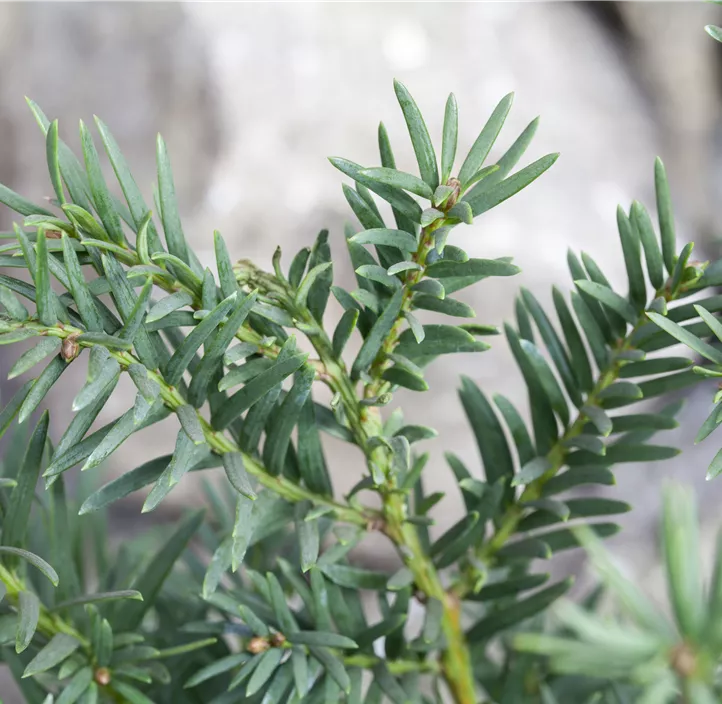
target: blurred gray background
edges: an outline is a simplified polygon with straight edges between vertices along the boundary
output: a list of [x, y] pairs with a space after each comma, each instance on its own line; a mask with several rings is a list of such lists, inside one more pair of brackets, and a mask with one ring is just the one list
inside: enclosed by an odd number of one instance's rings
[[[722, 178], [722, 121], [720, 115], [722, 48], [703, 33], [704, 24], [721, 21], [719, 7], [699, 3], [444, 3], [314, 4], [282, 4], [42, 4], [0, 4], [0, 181], [29, 197], [39, 199], [49, 193], [43, 141], [22, 97], [31, 96], [51, 118], [59, 118], [62, 137], [77, 145], [77, 121], [98, 114], [111, 126], [146, 194], [154, 177], [154, 135], [160, 130], [168, 143], [188, 236], [204, 264], [212, 264], [212, 230], [221, 229], [235, 258], [248, 257], [268, 266], [276, 244], [283, 246], [287, 261], [323, 227], [331, 228], [337, 277], [348, 280], [350, 269], [343, 258], [342, 226], [350, 214], [340, 190], [343, 178], [324, 158], [336, 154], [367, 164], [376, 163], [375, 131], [380, 119], [387, 125], [401, 166], [413, 169], [413, 157], [391, 86], [394, 76], [406, 83], [424, 112], [432, 135], [439, 139], [446, 94], [453, 89], [460, 106], [460, 150], [470, 145], [499, 98], [513, 89], [517, 97], [499, 146], [503, 149], [538, 113], [543, 119], [527, 160], [555, 150], [563, 155], [551, 171], [521, 195], [480, 218], [474, 226], [455, 229], [454, 242], [480, 258], [513, 255], [524, 272], [514, 279], [484, 283], [466, 294], [482, 322], [498, 324], [512, 316], [514, 292], [523, 284], [548, 303], [552, 283], [567, 287], [566, 248], [590, 251], [616, 284], [625, 280], [614, 218], [615, 207], [637, 198], [653, 207], [653, 156], [662, 155], [670, 175], [681, 237], [698, 243], [698, 260], [719, 255]], [[710, 406], [711, 389], [701, 387], [689, 396], [681, 430], [661, 440], [686, 448], [680, 459], [657, 466], [623, 466], [613, 495], [632, 498], [636, 510], [625, 519], [628, 529], [614, 543], [621, 560], [656, 592], [656, 526], [661, 478], [673, 475], [700, 488], [703, 515], [710, 528], [717, 528], [722, 484], [703, 485], [707, 463], [720, 445], [714, 438], [694, 450], [691, 441]], [[432, 366], [432, 389], [425, 397], [397, 395], [409, 405], [408, 419], [437, 427], [441, 438], [427, 444], [432, 456], [427, 472], [430, 491], [449, 486], [442, 451], [452, 449], [478, 468], [477, 453], [456, 397], [458, 374], [467, 373], [490, 392], [501, 391], [523, 406], [525, 393], [502, 337], [496, 339], [493, 350], [480, 356], [461, 356]], [[174, 426], [133, 437], [105, 471], [125, 471], [173, 446]], [[138, 497], [116, 509], [120, 530], [172, 515], [198, 495], [188, 478], [164, 502], [166, 514], [140, 517]], [[332, 443], [327, 446], [338, 492], [355, 484], [361, 471]], [[82, 371], [79, 367], [49, 399], [61, 430]], [[6, 399], [14, 385], [3, 380], [16, 354], [0, 348], [0, 391]], [[438, 513], [439, 531], [458, 518], [460, 506], [452, 495]], [[115, 394], [102, 422], [126, 410], [131, 396]], [[373, 561], [391, 565], [393, 555], [375, 550]], [[0, 229], [11, 222], [2, 212]], [[11, 690], [0, 681], [2, 696]]]

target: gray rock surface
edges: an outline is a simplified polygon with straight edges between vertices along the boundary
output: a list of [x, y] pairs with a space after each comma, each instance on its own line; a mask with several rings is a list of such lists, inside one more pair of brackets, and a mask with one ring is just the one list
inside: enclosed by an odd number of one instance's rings
[[[514, 294], [523, 284], [548, 304], [552, 283], [567, 287], [566, 248], [589, 251], [617, 284], [625, 280], [614, 220], [615, 206], [637, 197], [652, 206], [652, 161], [659, 152], [668, 162], [676, 198], [683, 214], [681, 235], [691, 240], [712, 223], [711, 137], [720, 115], [714, 86], [715, 48], [702, 32], [702, 24], [713, 20], [715, 8], [687, 4], [624, 4], [620, 10], [631, 32], [624, 45], [613, 39], [584, 7], [574, 3], [342, 4], [74, 4], [0, 5], [0, 181], [36, 199], [48, 193], [42, 140], [22, 100], [26, 93], [39, 102], [74, 144], [77, 119], [99, 114], [112, 128], [143, 187], [154, 178], [154, 133], [161, 129], [169, 146], [188, 235], [203, 263], [212, 264], [212, 230], [221, 229], [234, 255], [267, 264], [276, 245], [282, 244], [286, 261], [322, 227], [331, 227], [337, 277], [348, 282], [351, 272], [343, 257], [341, 226], [350, 215], [340, 190], [343, 177], [323, 158], [334, 153], [367, 164], [376, 163], [375, 131], [379, 118], [387, 125], [401, 165], [413, 169], [413, 156], [392, 89], [393, 76], [406, 83], [426, 115], [431, 134], [440, 137], [446, 91], [454, 90], [460, 105], [460, 150], [470, 145], [499, 98], [512, 89], [516, 92], [515, 104], [500, 143], [506, 146], [537, 113], [543, 118], [527, 160], [558, 150], [563, 155], [553, 169], [524, 193], [454, 234], [454, 242], [478, 257], [513, 256], [524, 272], [514, 279], [485, 282], [462, 297], [476, 308], [480, 321], [498, 324], [512, 316]], [[490, 393], [500, 391], [523, 407], [524, 390], [502, 337], [490, 352], [431, 367], [431, 391], [423, 398], [399, 393], [398, 403], [408, 403], [408, 420], [437, 427], [441, 437], [429, 445], [428, 489], [444, 490], [450, 481], [441, 453], [451, 448], [478, 468], [477, 453], [456, 397], [459, 373], [468, 374]], [[698, 485], [715, 444], [714, 439], [675, 463], [621, 469], [615, 495], [632, 497], [635, 508], [615, 546], [622, 560], [658, 592], [654, 543], [660, 476], [671, 474]], [[120, 472], [172, 447], [176, 426], [168, 421], [161, 430], [133, 437], [109, 469]], [[687, 450], [709, 403], [710, 394], [702, 389], [691, 396], [683, 430], [673, 439]], [[329, 460], [339, 492], [356, 482], [362, 463], [348, 463], [344, 447], [329, 442]], [[54, 392], [52, 403], [59, 416], [67, 411], [67, 389], [77, 388], [79, 369]], [[438, 510], [438, 531], [459, 517], [458, 497], [451, 495]], [[188, 478], [169, 497], [176, 506], [196, 500], [196, 489]], [[703, 512], [714, 524], [719, 488], [703, 492]], [[131, 398], [129, 388], [106, 409], [105, 421], [126, 409]], [[359, 560], [392, 561], [388, 546], [382, 542]], [[0, 678], [0, 696], [13, 703], [8, 686]]]
[[719, 204], [722, 191], [720, 175], [720, 134], [721, 128], [718, 90], [720, 71], [720, 44], [701, 40], [700, 27], [710, 23], [719, 23], [720, 10], [708, 4], [695, 2], [645, 3], [624, 2], [617, 4], [630, 36], [627, 54], [633, 74], [637, 76], [648, 99], [647, 109], [657, 128], [661, 151], [664, 155], [667, 167], [673, 176], [681, 210], [691, 226], [703, 236], [719, 236]]

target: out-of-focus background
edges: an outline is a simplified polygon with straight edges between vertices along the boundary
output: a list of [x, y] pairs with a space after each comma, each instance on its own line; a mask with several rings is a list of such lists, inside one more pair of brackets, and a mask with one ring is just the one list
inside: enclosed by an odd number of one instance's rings
[[[413, 157], [391, 86], [395, 76], [409, 87], [426, 116], [431, 133], [439, 139], [446, 95], [452, 89], [460, 105], [460, 149], [469, 146], [500, 97], [515, 90], [515, 104], [501, 139], [503, 148], [539, 113], [543, 119], [527, 160], [555, 150], [563, 154], [551, 171], [522, 194], [453, 234], [473, 257], [513, 256], [524, 272], [513, 279], [482, 284], [465, 295], [483, 322], [500, 323], [512, 315], [514, 291], [523, 284], [548, 303], [552, 283], [567, 287], [566, 248], [590, 251], [616, 284], [625, 280], [614, 220], [615, 206], [638, 198], [651, 207], [653, 156], [662, 155], [670, 175], [682, 238], [697, 242], [699, 260], [720, 254], [722, 203], [721, 47], [704, 34], [703, 25], [720, 21], [721, 8], [696, 2], [296, 4], [90, 4], [0, 4], [0, 181], [34, 200], [50, 192], [44, 161], [44, 143], [22, 96], [32, 96], [51, 118], [59, 118], [62, 137], [77, 145], [77, 121], [98, 114], [110, 125], [147, 194], [154, 176], [154, 136], [160, 129], [170, 149], [187, 234], [203, 263], [212, 263], [212, 230], [221, 229], [235, 258], [248, 257], [267, 265], [277, 243], [289, 258], [323, 227], [331, 228], [334, 253], [343, 262], [342, 226], [350, 214], [340, 191], [343, 178], [324, 158], [338, 154], [365, 164], [376, 164], [375, 133], [380, 118], [387, 124], [400, 164], [413, 169]], [[613, 543], [621, 560], [655, 592], [663, 588], [655, 573], [657, 520], [661, 479], [673, 475], [699, 487], [703, 517], [711, 529], [719, 524], [722, 483], [703, 486], [706, 465], [720, 444], [713, 439], [696, 449], [691, 442], [711, 403], [709, 387], [690, 392], [680, 431], [664, 439], [685, 449], [685, 455], [661, 465], [622, 466], [613, 495], [630, 498], [636, 509], [625, 519], [626, 531]], [[441, 437], [427, 445], [432, 457], [427, 473], [430, 490], [449, 486], [442, 451], [452, 449], [478, 467], [477, 452], [455, 395], [459, 373], [468, 374], [490, 392], [501, 391], [523, 406], [524, 391], [503, 339], [497, 337], [493, 350], [480, 356], [460, 356], [432, 366], [432, 390], [423, 397], [398, 394], [409, 406], [408, 419], [437, 427]], [[132, 438], [105, 471], [126, 471], [172, 446], [174, 431], [169, 425], [165, 434], [155, 431]], [[166, 514], [139, 516], [140, 499], [126, 501], [115, 513], [119, 534], [171, 515], [197, 495], [188, 479], [164, 503]], [[362, 465], [349, 460], [340, 446], [328, 444], [329, 459], [339, 493], [356, 482]], [[62, 429], [82, 371], [66, 376], [49, 401]], [[14, 385], [4, 380], [15, 353], [0, 347], [0, 394], [7, 399]], [[454, 496], [439, 511], [439, 530], [456, 519], [460, 510]], [[131, 396], [116, 393], [104, 421], [125, 410]], [[391, 566], [394, 555], [382, 550], [358, 558]], [[336, 277], [349, 277], [350, 266], [339, 263]], [[9, 213], [1, 212], [0, 230], [10, 225]], [[0, 681], [0, 692], [8, 701], [10, 686]]]

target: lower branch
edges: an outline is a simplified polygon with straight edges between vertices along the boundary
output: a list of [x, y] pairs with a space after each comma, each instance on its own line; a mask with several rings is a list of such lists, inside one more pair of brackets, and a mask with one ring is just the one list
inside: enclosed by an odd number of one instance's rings
[[[242, 455], [246, 471], [256, 478], [262, 485], [290, 502], [309, 501], [315, 505], [332, 509], [339, 521], [364, 526], [373, 523], [378, 517], [376, 512], [369, 509], [362, 510], [337, 502], [331, 497], [317, 494], [285, 477], [271, 474], [257, 458], [241, 450], [234, 441], [222, 432], [214, 430], [205, 418], [197, 412], [198, 417], [206, 441], [212, 452], [221, 455], [231, 452], [237, 452]], [[37, 322], [29, 321], [2, 321], [1, 330], [7, 332], [24, 329], [33, 331], [39, 336], [48, 336], [63, 339], [80, 335], [83, 330], [67, 325], [45, 326]], [[166, 407], [174, 413], [187, 403], [176, 388], [169, 386], [158, 372], [148, 370], [148, 376], [160, 386], [160, 395]], [[109, 349], [110, 354], [125, 370], [132, 364], [138, 364], [139, 360], [131, 353], [125, 350]], [[82, 347], [102, 346], [95, 343], [82, 341], [78, 343]]]
[[[564, 467], [566, 456], [569, 450], [567, 443], [582, 433], [589, 419], [582, 407], [573, 422], [557, 440], [546, 456], [551, 467], [545, 474], [526, 486], [517, 500], [507, 508], [490, 540], [478, 550], [477, 557], [482, 563], [491, 564], [499, 551], [515, 533], [519, 524], [525, 515], [525, 503], [536, 500], [541, 496], [544, 485]], [[599, 406], [600, 394], [618, 380], [623, 361], [621, 353], [632, 351], [631, 339], [641, 326], [647, 322], [646, 314], [642, 313], [636, 323], [626, 335], [618, 341], [614, 356], [605, 368], [600, 370], [599, 378], [585, 400], [584, 406]], [[477, 581], [474, 575], [463, 574], [458, 582], [452, 587], [452, 591], [460, 598], [472, 591]], [[654, 296], [663, 296], [668, 300], [673, 300], [672, 296], [662, 291], [657, 291]]]

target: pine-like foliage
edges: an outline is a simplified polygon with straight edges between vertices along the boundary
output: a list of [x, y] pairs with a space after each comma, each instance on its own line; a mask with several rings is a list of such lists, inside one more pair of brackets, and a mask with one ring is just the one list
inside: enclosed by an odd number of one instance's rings
[[[41, 207], [0, 185], [0, 200], [22, 217], [5, 237], [0, 264], [29, 271], [29, 279], [0, 274], [0, 343], [32, 341], [9, 374], [31, 376], [0, 413], [0, 429], [12, 434], [0, 484], [1, 659], [10, 666], [29, 704], [300, 702], [499, 702], [580, 702], [621, 692], [615, 681], [637, 676], [634, 663], [595, 671], [541, 658], [518, 652], [516, 646], [548, 653], [549, 636], [505, 637], [565, 594], [571, 580], [550, 582], [537, 561], [618, 531], [613, 517], [631, 508], [617, 499], [592, 496], [580, 487], [613, 485], [615, 464], [669, 459], [678, 450], [651, 442], [656, 433], [676, 426], [677, 402], [658, 411], [630, 407], [722, 372], [722, 351], [702, 339], [722, 330], [713, 313], [722, 308], [722, 297], [703, 293], [722, 282], [722, 266], [694, 263], [690, 244], [677, 253], [669, 188], [661, 161], [655, 165], [658, 231], [641, 203], [619, 209], [617, 219], [629, 291], [615, 292], [590, 255], [568, 255], [574, 292], [553, 291], [553, 313], [523, 290], [505, 336], [529, 393], [529, 421], [501, 394], [489, 399], [471, 378], [461, 380], [460, 397], [480, 451], [482, 468], [468, 468], [451, 452], [446, 457], [467, 511], [444, 535], [431, 539], [432, 509], [443, 496], [423, 492], [426, 455], [415, 444], [436, 437], [433, 428], [404, 424], [402, 413], [382, 411], [398, 388], [426, 392], [425, 368], [450, 354], [483, 352], [499, 330], [473, 321], [474, 311], [453, 294], [485, 279], [519, 272], [509, 259], [472, 258], [453, 243], [453, 233], [528, 186], [557, 160], [554, 153], [517, 169], [538, 125], [534, 120], [492, 165], [489, 158], [511, 106], [512, 95], [501, 99], [463, 161], [457, 159], [457, 104], [452, 94], [446, 105], [440, 160], [416, 103], [402, 84], [394, 84], [418, 163], [418, 175], [397, 170], [387, 131], [378, 127], [379, 164], [368, 168], [339, 157], [330, 160], [349, 180], [342, 191], [361, 227], [348, 226], [344, 237], [357, 280], [350, 291], [335, 280], [326, 230], [285, 265], [278, 249], [268, 271], [230, 253], [220, 233], [214, 233], [215, 270], [203, 269], [183, 233], [166, 145], [157, 141], [158, 176], [152, 213], [107, 125], [96, 119], [97, 134], [118, 183], [107, 183], [92, 130], [81, 122], [82, 160], [77, 159], [36, 104], [29, 105], [45, 137], [52, 199]], [[222, 466], [228, 485], [206, 482], [207, 509], [111, 550], [104, 527], [108, 505], [149, 486], [142, 511], [153, 511], [189, 472], [219, 472]], [[132, 434], [171, 416], [178, 422], [175, 449], [104, 484], [82, 478], [72, 496], [66, 494], [64, 473], [98, 469]], [[56, 442], [50, 442], [47, 411], [34, 421], [46, 395], [70, 365], [87, 367], [87, 380], [70, 404], [73, 416]], [[334, 493], [323, 449], [324, 433], [340, 439], [365, 460], [366, 471], [346, 497]], [[348, 555], [371, 532], [383, 533], [396, 547], [402, 566], [394, 575], [357, 567]], [[138, 390], [133, 406], [102, 428], [95, 422], [125, 373]], [[667, 352], [679, 339], [713, 364], [703, 367]], [[686, 619], [697, 594], [675, 579], [679, 618]], [[332, 296], [344, 311], [334, 330], [325, 329], [325, 313]], [[313, 396], [318, 384], [331, 390], [330, 405]], [[445, 315], [445, 324], [423, 322], [426, 310]], [[361, 340], [355, 356], [344, 352], [354, 334]], [[314, 352], [302, 353], [296, 336], [306, 337]], [[705, 434], [717, 425], [720, 405], [705, 426]], [[368, 592], [376, 597], [378, 617], [368, 607]]]
[[545, 655], [553, 678], [542, 687], [542, 701], [549, 704], [565, 701], [558, 691], [564, 692], [565, 677], [578, 676], [624, 682], [609, 684], [610, 701], [650, 704], [669, 704], [681, 701], [697, 704], [713, 704], [719, 701], [717, 669], [722, 653], [722, 632], [720, 628], [720, 610], [722, 606], [722, 539], [718, 540], [713, 574], [709, 587], [705, 590], [698, 552], [698, 529], [694, 501], [690, 492], [681, 487], [669, 486], [665, 493], [663, 528], [663, 551], [673, 618], [669, 618], [650, 601], [647, 596], [618, 569], [595, 537], [582, 529], [578, 532], [604, 585], [615, 598], [624, 620], [614, 621], [562, 600], [554, 608], [560, 627], [555, 632], [519, 634], [513, 642], [518, 650]]

